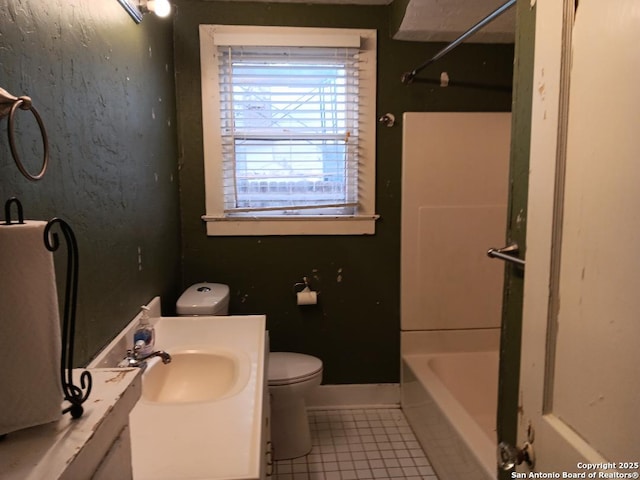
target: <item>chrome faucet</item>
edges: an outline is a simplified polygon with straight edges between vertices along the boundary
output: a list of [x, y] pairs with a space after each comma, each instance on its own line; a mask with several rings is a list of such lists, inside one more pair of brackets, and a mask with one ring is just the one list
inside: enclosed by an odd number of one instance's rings
[[133, 350], [127, 350], [127, 356], [120, 362], [119, 367], [136, 367], [144, 369], [146, 368], [148, 359], [156, 357], [160, 357], [164, 364], [168, 364], [172, 361], [170, 354], [164, 351], [160, 350], [152, 352], [146, 355], [142, 355], [139, 353], [142, 347], [144, 347], [144, 341], [140, 340], [135, 345]]

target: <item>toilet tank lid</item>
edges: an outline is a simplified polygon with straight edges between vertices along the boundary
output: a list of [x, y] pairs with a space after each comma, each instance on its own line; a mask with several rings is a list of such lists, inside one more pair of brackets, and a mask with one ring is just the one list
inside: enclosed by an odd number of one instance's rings
[[219, 304], [228, 300], [229, 296], [229, 286], [224, 284], [215, 283], [201, 282], [193, 285], [183, 292], [176, 304], [178, 314], [196, 314], [201, 315], [215, 312]]
[[269, 354], [268, 371], [268, 377], [269, 383], [280, 382], [284, 382], [288, 383], [296, 380], [315, 375], [322, 370], [323, 365], [321, 360], [313, 356], [298, 353], [288, 352], [273, 352]]

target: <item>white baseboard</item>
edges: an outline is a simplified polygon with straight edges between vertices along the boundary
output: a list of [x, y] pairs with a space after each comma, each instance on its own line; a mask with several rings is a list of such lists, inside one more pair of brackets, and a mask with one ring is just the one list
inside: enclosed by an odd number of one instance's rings
[[322, 385], [316, 388], [306, 399], [307, 408], [312, 409], [339, 409], [362, 408], [399, 408], [400, 404], [400, 384], [390, 383], [388, 384], [358, 384], [336, 385]]

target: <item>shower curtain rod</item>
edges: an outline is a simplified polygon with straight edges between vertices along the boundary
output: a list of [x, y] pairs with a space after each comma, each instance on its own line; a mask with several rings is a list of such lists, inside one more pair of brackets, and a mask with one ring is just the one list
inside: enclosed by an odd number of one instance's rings
[[485, 26], [490, 23], [504, 13], [515, 4], [517, 0], [508, 0], [508, 1], [454, 40], [428, 60], [411, 71], [404, 73], [401, 78], [402, 84], [409, 84], [413, 82], [415, 77], [425, 68], [441, 58], [457, 47], [463, 42]]

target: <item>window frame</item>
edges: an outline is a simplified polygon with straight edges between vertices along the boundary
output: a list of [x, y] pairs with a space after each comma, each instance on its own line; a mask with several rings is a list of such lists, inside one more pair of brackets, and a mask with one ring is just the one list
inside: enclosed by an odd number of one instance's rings
[[[374, 234], [377, 215], [375, 214], [376, 88], [376, 30], [366, 29], [336, 29], [332, 28], [212, 25], [201, 24], [199, 28], [200, 36], [204, 164], [206, 214], [201, 217], [206, 223], [207, 235], [345, 235]], [[355, 41], [360, 43], [359, 99], [359, 119], [358, 213], [351, 215], [315, 215], [231, 216], [224, 213], [222, 148], [220, 124], [220, 98], [218, 85], [218, 62], [215, 53], [219, 45], [310, 46], [344, 46]]]

